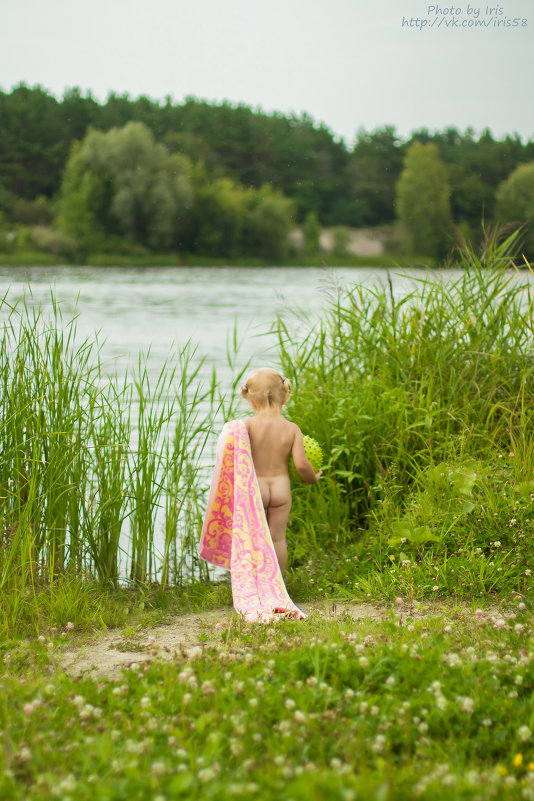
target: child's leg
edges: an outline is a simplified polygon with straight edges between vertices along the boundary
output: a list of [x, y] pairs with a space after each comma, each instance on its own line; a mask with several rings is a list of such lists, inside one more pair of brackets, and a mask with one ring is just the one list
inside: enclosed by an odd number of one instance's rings
[[291, 506], [291, 501], [281, 506], [275, 507], [269, 507], [266, 511], [270, 532], [282, 575], [285, 575], [287, 560], [287, 552], [286, 531], [287, 523]]
[[291, 506], [291, 491], [288, 477], [281, 476], [274, 478], [258, 478], [263, 503], [274, 547], [282, 574], [286, 573], [287, 558], [286, 528]]

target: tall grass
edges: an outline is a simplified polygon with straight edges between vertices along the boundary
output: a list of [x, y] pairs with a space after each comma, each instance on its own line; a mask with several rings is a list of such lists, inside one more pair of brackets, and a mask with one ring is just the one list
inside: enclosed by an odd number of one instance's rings
[[223, 401], [215, 376], [206, 382], [200, 379], [203, 363], [189, 342], [165, 364], [156, 380], [150, 380], [145, 357], [140, 357], [138, 368], [121, 382], [104, 373], [98, 340], [78, 341], [75, 319], [63, 321], [60, 305], [53, 300], [50, 318], [24, 300], [11, 306], [6, 296], [0, 301], [3, 323], [0, 344], [0, 606], [4, 615], [17, 617], [22, 597], [28, 604], [38, 588], [51, 587], [64, 579], [85, 578], [115, 586], [125, 578], [139, 585], [154, 581], [177, 584], [206, 577], [195, 555], [201, 511], [201, 497], [206, 482], [198, 479], [206, 444]]
[[479, 462], [477, 476], [484, 474], [484, 462], [512, 452], [523, 481], [534, 475], [534, 306], [533, 283], [511, 263], [518, 244], [514, 235], [500, 243], [492, 240], [480, 258], [470, 250], [459, 251], [455, 265], [463, 271], [454, 281], [447, 272], [420, 278], [411, 292], [399, 299], [389, 287], [354, 286], [332, 298], [325, 319], [296, 336], [286, 322], [278, 320], [277, 327], [282, 368], [295, 385], [295, 398], [290, 407], [291, 418], [323, 444], [327, 457], [326, 473], [317, 488], [296, 488], [292, 527], [297, 562], [307, 554], [357, 541], [375, 520], [402, 518], [414, 487], [425, 483], [428, 469], [442, 463]]

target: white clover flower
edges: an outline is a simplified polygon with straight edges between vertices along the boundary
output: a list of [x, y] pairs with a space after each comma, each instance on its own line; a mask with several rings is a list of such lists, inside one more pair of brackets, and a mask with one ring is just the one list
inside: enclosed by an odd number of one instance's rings
[[142, 753], [144, 749], [144, 745], [142, 741], [138, 742], [139, 741], [129, 740], [125, 742], [125, 750], [130, 754], [138, 754]]
[[368, 667], [369, 663], [369, 660], [364, 656], [363, 656], [358, 659], [360, 666], [362, 666], [364, 668]]
[[296, 704], [294, 700], [289, 698], [290, 699], [286, 699], [285, 704], [285, 708], [289, 710], [294, 709], [296, 705]]
[[443, 695], [439, 694], [440, 695], [436, 695], [436, 699], [435, 700], [437, 708], [441, 711], [444, 711], [447, 705], [447, 700]]
[[471, 714], [474, 710], [475, 705], [473, 699], [466, 697], [460, 696], [458, 699], [461, 711], [465, 712], [467, 714]]
[[452, 653], [445, 654], [442, 656], [442, 660], [451, 667], [460, 666], [462, 663], [461, 659], [457, 653], [452, 652]]
[[433, 591], [437, 591], [439, 590], [439, 586], [438, 585], [434, 585], [432, 588]]
[[392, 675], [388, 677], [385, 682], [386, 685], [391, 687], [392, 686], [395, 684], [395, 677]]
[[239, 756], [243, 753], [244, 747], [242, 742], [238, 740], [232, 739], [230, 742], [230, 750], [234, 756]]
[[382, 753], [386, 742], [386, 738], [383, 734], [378, 734], [375, 739], [372, 746], [372, 750], [376, 753]]
[[32, 756], [32, 754], [30, 750], [27, 746], [23, 746], [18, 752], [18, 756], [19, 760], [25, 762], [30, 760]]
[[528, 741], [531, 738], [532, 732], [525, 724], [518, 729], [517, 734], [520, 740], [524, 742]]
[[200, 781], [204, 783], [210, 782], [216, 777], [216, 773], [211, 766], [203, 769], [198, 772], [197, 776]]
[[[501, 547], [501, 541], [497, 540], [493, 542], [493, 546], [496, 547]], [[515, 523], [515, 520], [514, 521]]]
[[75, 777], [71, 774], [60, 781], [58, 787], [61, 792], [73, 792], [76, 788], [76, 781]]

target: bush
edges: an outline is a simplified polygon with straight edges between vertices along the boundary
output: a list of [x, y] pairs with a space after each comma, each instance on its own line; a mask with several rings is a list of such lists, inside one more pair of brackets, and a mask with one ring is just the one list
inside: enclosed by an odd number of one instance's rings
[[525, 226], [525, 242], [526, 258], [530, 260], [534, 259], [534, 162], [518, 166], [499, 187], [496, 196], [498, 220], [502, 223], [510, 222]]
[[30, 238], [31, 242], [35, 248], [44, 252], [53, 254], [58, 257], [63, 257], [68, 259], [75, 260], [78, 254], [78, 246], [75, 240], [70, 236], [58, 230], [43, 226], [36, 226], [30, 230]]
[[469, 253], [460, 254], [459, 263], [465, 270], [457, 281], [424, 279], [405, 297], [398, 301], [389, 290], [355, 286], [331, 302], [326, 320], [297, 337], [281, 320], [278, 325], [282, 368], [295, 387], [295, 397], [289, 409], [290, 417], [321, 444], [328, 460], [318, 488], [296, 488], [291, 528], [301, 550], [320, 548], [331, 550], [336, 544], [358, 539], [388, 492], [390, 515], [401, 517], [402, 504], [416, 481], [433, 466], [457, 456], [459, 467], [484, 459], [494, 462], [500, 454], [514, 452], [522, 462], [523, 480], [529, 480], [534, 466], [534, 296], [531, 284], [504, 269], [517, 243], [516, 235], [499, 245], [488, 246], [484, 261]]

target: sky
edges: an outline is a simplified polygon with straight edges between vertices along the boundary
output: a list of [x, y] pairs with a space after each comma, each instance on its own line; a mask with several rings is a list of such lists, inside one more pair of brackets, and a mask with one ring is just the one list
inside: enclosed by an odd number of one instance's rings
[[488, 127], [496, 137], [517, 133], [523, 140], [534, 139], [534, 3], [530, 0], [507, 0], [490, 6], [480, 0], [449, 5], [412, 0], [104, 0], [0, 0], [0, 88], [7, 92], [21, 82], [41, 86], [60, 98], [68, 87], [77, 87], [103, 101], [111, 91], [161, 100], [168, 96], [180, 104], [188, 95], [214, 102], [242, 103], [267, 112], [306, 113], [351, 145], [359, 128], [369, 131], [388, 125], [394, 126], [403, 138], [423, 126], [432, 131], [454, 126], [463, 131], [471, 126], [477, 134]]

